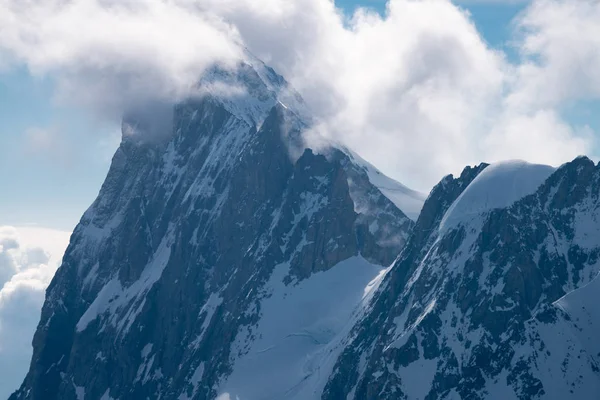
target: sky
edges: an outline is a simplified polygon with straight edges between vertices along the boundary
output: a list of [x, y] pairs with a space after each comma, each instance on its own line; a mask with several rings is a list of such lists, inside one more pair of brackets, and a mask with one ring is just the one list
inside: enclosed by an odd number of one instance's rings
[[302, 95], [317, 118], [312, 133], [346, 144], [393, 178], [425, 193], [446, 174], [460, 172], [465, 165], [511, 159], [558, 165], [584, 153], [597, 160], [600, 119], [600, 0], [591, 0], [401, 0], [339, 0], [335, 5], [325, 0], [89, 0], [29, 2], [0, 0], [0, 271], [0, 377], [0, 398], [4, 398], [19, 385], [31, 358], [31, 342], [47, 286], [57, 268], [74, 226], [98, 193], [120, 139], [120, 116], [156, 101], [174, 102], [188, 95], [190, 83], [215, 62], [230, 64], [238, 60], [243, 45], [286, 77]]

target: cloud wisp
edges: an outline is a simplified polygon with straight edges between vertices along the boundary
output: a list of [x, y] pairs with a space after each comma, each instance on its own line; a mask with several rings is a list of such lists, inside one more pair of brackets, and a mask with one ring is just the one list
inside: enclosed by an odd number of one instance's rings
[[28, 66], [34, 73], [47, 74], [57, 80], [57, 97], [115, 116], [144, 107], [147, 101], [174, 101], [186, 95], [199, 75], [213, 62], [232, 63], [240, 57], [243, 45], [285, 76], [304, 97], [320, 122], [313, 128], [319, 134], [348, 145], [390, 175], [418, 189], [426, 190], [448, 172], [458, 172], [466, 164], [517, 157], [537, 163], [558, 164], [595, 148], [595, 137], [588, 127], [572, 126], [560, 116], [564, 103], [600, 97], [600, 47], [597, 20], [600, 14], [600, 3], [592, 0], [534, 0], [517, 19], [514, 42], [521, 57], [517, 64], [508, 61], [503, 53], [488, 46], [467, 13], [449, 0], [389, 0], [384, 16], [360, 8], [348, 18], [330, 0], [152, 0], [126, 1], [104, 0], [44, 1], [0, 0], [0, 54], [14, 63]]

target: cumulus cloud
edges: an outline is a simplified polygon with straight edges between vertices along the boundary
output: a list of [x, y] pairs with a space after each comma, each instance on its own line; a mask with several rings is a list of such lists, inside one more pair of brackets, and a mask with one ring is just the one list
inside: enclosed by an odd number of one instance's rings
[[517, 20], [520, 35], [519, 40], [519, 48], [524, 58], [523, 63], [518, 68], [518, 87], [508, 100], [523, 107], [535, 107], [541, 105], [548, 107], [554, 107], [566, 101], [600, 98], [600, 3], [596, 0], [539, 0], [534, 3]]
[[457, 4], [492, 4], [511, 5], [527, 3], [529, 3], [533, 0], [452, 0]]
[[600, 48], [598, 26], [600, 3], [593, 0], [535, 0], [516, 20], [515, 44], [522, 57], [520, 63], [509, 62], [502, 52], [490, 48], [480, 35], [468, 13], [449, 0], [389, 0], [384, 16], [360, 8], [349, 18], [329, 0], [157, 0], [123, 1], [108, 0], [44, 1], [0, 0], [0, 48], [13, 62], [24, 63], [35, 72], [50, 74], [57, 79], [60, 98], [121, 112], [147, 108], [144, 101], [171, 101], [186, 95], [192, 82], [213, 62], [233, 63], [240, 55], [240, 46], [245, 46], [285, 76], [298, 89], [318, 117], [314, 133], [345, 143], [389, 174], [414, 187], [426, 190], [448, 172], [458, 172], [465, 164], [519, 157], [533, 162], [557, 164], [592, 150], [595, 140], [590, 128], [570, 126], [560, 115], [564, 103], [599, 97]]
[[322, 123], [315, 128], [323, 134], [346, 143], [386, 172], [413, 186], [423, 189], [430, 187], [444, 174], [458, 169], [481, 153], [481, 137], [491, 122], [487, 119], [493, 111], [505, 84], [507, 66], [501, 54], [487, 48], [468, 16], [448, 1], [391, 1], [384, 17], [361, 9], [348, 21], [339, 20], [337, 24], [325, 23], [315, 31], [314, 45], [307, 52], [310, 57], [294, 65], [289, 74], [311, 104], [318, 104]]
[[82, 0], [74, 1], [52, 0], [0, 0], [0, 25], [2, 29], [0, 44], [3, 54], [14, 63], [25, 63], [34, 74], [49, 74], [57, 79], [58, 89], [57, 95], [60, 100], [93, 107], [107, 113], [119, 113], [130, 104], [139, 104], [140, 99], [176, 99], [184, 95], [208, 65], [216, 61], [225, 63], [236, 59], [239, 50], [234, 30], [197, 2], [182, 0], [135, 0]]
[[[558, 164], [593, 150], [595, 140], [589, 127], [571, 127], [560, 115], [564, 97], [548, 104], [545, 91], [559, 90], [561, 84], [573, 90], [572, 100], [586, 95], [584, 91], [569, 86], [577, 73], [572, 63], [560, 61], [561, 47], [556, 41], [575, 44], [571, 49], [590, 74], [600, 70], [600, 63], [592, 55], [600, 49], [593, 30], [598, 17], [587, 8], [600, 9], [600, 3], [586, 0], [576, 1], [540, 0], [528, 7], [516, 22], [515, 44], [523, 56], [523, 63], [511, 63], [501, 51], [490, 48], [480, 35], [467, 12], [448, 1], [425, 0], [421, 1], [390, 0], [384, 16], [361, 8], [348, 20], [328, 2], [316, 0], [294, 1], [270, 17], [254, 16], [251, 7], [231, 7], [224, 18], [233, 22], [249, 47], [287, 76], [318, 113], [321, 123], [314, 128], [318, 133], [348, 145], [389, 174], [414, 187], [426, 190], [447, 173], [460, 171], [466, 164], [515, 158], [541, 163]], [[560, 15], [564, 8], [574, 9], [567, 31], [576, 32], [579, 18], [586, 14], [586, 44], [579, 46], [575, 35], [562, 39]], [[264, 40], [269, 32], [277, 32], [276, 39]]]
[[7, 398], [18, 386], [27, 372], [32, 352], [31, 342], [39, 319], [45, 291], [59, 264], [69, 239], [69, 233], [47, 229], [27, 227], [16, 228], [7, 226], [0, 226], [0, 377], [0, 398]]

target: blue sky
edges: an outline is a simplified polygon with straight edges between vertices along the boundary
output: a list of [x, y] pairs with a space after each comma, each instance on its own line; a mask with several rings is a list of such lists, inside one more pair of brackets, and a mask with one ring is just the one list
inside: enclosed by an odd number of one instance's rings
[[[458, 1], [457, 4], [461, 7], [469, 10], [479, 31], [484, 37], [486, 41], [495, 47], [505, 49], [509, 47], [507, 42], [510, 38], [511, 32], [510, 23], [515, 16], [526, 7], [527, 1], [484, 1]], [[383, 14], [385, 11], [386, 0], [339, 0], [335, 3], [347, 12], [352, 12], [358, 7], [369, 7]]]
[[[56, 101], [53, 83], [49, 78], [31, 76], [23, 65], [0, 72], [0, 180], [3, 184], [3, 194], [0, 198], [0, 225], [35, 225], [66, 230], [72, 230], [82, 213], [95, 198], [109, 166], [110, 158], [119, 142], [119, 127], [115, 121], [108, 121], [90, 113], [89, 109], [75, 107], [76, 101], [71, 101], [69, 105]], [[498, 1], [460, 4], [469, 11], [479, 32], [491, 47], [503, 51], [510, 60], [519, 57], [511, 46], [512, 34], [511, 21], [528, 3], [505, 3]], [[598, 102], [594, 99], [584, 102], [576, 100], [562, 110], [567, 121], [575, 125], [600, 127]], [[341, 0], [336, 4], [350, 14], [358, 6], [367, 6], [385, 14], [385, 2], [381, 0]]]
[[67, 230], [72, 229], [83, 211], [93, 200], [107, 171], [110, 156], [118, 142], [117, 134], [110, 131], [116, 129], [73, 107], [60, 107], [53, 99], [52, 83], [31, 76], [22, 68], [0, 76], [0, 178], [8, 195], [0, 197], [0, 225], [38, 225]]

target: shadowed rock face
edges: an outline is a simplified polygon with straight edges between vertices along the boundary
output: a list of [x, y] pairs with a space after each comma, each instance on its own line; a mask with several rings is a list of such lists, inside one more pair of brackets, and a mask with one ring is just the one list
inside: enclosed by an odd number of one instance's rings
[[[277, 89], [286, 82], [271, 71], [243, 66], [239, 75], [226, 74], [227, 81], [242, 79], [257, 102], [250, 107], [243, 107], [234, 100], [211, 94], [175, 106], [172, 115], [172, 134], [159, 140], [144, 140], [145, 124], [127, 120], [125, 134], [99, 196], [77, 225], [59, 270], [48, 289], [40, 323], [33, 341], [34, 351], [30, 370], [21, 387], [10, 399], [188, 398], [205, 399], [216, 397], [219, 382], [232, 372], [231, 345], [241, 328], [254, 326], [261, 318], [260, 301], [266, 294], [261, 291], [277, 265], [290, 264], [285, 282], [291, 286], [354, 256], [361, 256], [375, 264], [387, 266], [400, 251], [414, 224], [369, 182], [364, 171], [354, 167], [346, 154], [333, 148], [325, 157], [307, 149], [292, 162], [289, 145], [296, 145], [306, 125], [294, 108], [280, 104]], [[359, 200], [366, 209], [385, 212], [362, 212], [355, 206]], [[353, 197], [348, 186], [352, 177]]]
[[[600, 269], [600, 168], [586, 158], [579, 158], [555, 171], [537, 190], [508, 207], [469, 217], [450, 229], [440, 231], [438, 227], [449, 206], [485, 166], [465, 170], [459, 179], [446, 178], [434, 188], [425, 205], [406, 247], [376, 293], [369, 313], [357, 324], [325, 390], [323, 398], [386, 398], [465, 399], [595, 398], [600, 392], [600, 378], [597, 346], [589, 344], [590, 326], [599, 326], [585, 307], [595, 307], [597, 298], [575, 295], [596, 277]], [[575, 322], [572, 315], [587, 315]]]

